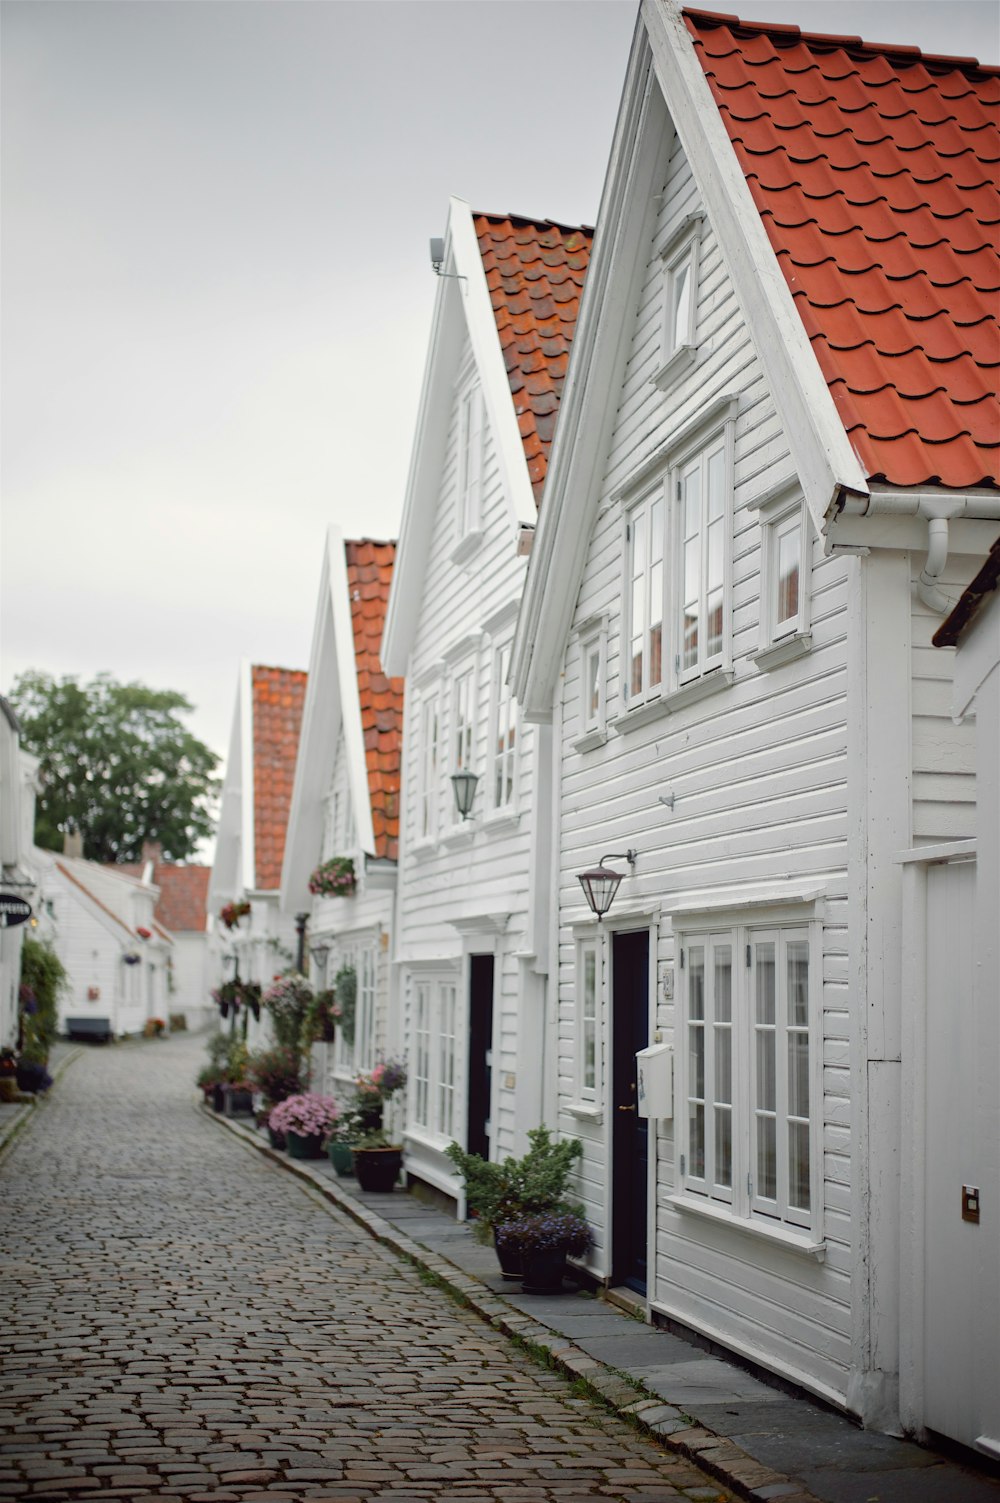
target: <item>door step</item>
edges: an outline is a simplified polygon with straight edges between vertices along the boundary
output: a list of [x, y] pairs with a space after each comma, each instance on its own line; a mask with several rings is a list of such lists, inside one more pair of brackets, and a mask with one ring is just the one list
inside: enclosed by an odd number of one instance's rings
[[630, 1315], [646, 1322], [647, 1316], [647, 1305], [644, 1297], [626, 1286], [607, 1287], [602, 1295], [605, 1301], [621, 1309]]

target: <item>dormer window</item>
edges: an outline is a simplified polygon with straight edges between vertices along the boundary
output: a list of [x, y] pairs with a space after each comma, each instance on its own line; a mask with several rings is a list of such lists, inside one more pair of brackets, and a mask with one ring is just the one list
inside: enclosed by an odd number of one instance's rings
[[698, 276], [702, 215], [698, 213], [687, 216], [660, 252], [663, 269], [663, 313], [660, 366], [653, 378], [653, 383], [663, 390], [695, 361], [696, 347]]

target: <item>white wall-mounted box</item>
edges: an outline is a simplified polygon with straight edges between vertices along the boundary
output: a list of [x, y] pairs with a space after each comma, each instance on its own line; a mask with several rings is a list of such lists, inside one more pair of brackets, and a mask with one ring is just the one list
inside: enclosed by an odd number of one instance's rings
[[639, 1116], [647, 1118], [673, 1118], [673, 1047], [666, 1044], [655, 1044], [637, 1052], [637, 1100]]

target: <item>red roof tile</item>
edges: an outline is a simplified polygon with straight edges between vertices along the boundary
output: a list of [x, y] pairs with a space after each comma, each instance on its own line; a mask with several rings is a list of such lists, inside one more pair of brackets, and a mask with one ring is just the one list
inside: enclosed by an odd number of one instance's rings
[[380, 665], [379, 652], [397, 544], [366, 539], [345, 542], [345, 549], [366, 760], [376, 857], [398, 860], [399, 793], [403, 714], [403, 678], [387, 678]]
[[[206, 927], [208, 890], [212, 868], [203, 865], [166, 862], [160, 858], [159, 846], [150, 844], [148, 858], [153, 861], [153, 882], [160, 890], [160, 896], [154, 911], [154, 921], [172, 933], [188, 931], [204, 931]], [[141, 878], [146, 866], [146, 859], [139, 862], [112, 864], [109, 869]]]
[[280, 886], [287, 821], [291, 800], [307, 677], [304, 671], [254, 665], [251, 669], [253, 713], [254, 841], [255, 882], [258, 890], [275, 892]]
[[738, 17], [685, 10], [686, 25], [843, 423], [871, 479], [901, 486], [936, 484], [958, 488], [1000, 485], [1000, 262], [997, 255], [1000, 70], [967, 59], [923, 57], [918, 49], [865, 44], [859, 38], [806, 35], [795, 27], [741, 22]]
[[550, 221], [534, 221], [519, 217], [476, 213], [474, 221], [536, 503], [540, 504], [558, 404], [567, 368], [593, 236], [591, 227], [566, 227]]

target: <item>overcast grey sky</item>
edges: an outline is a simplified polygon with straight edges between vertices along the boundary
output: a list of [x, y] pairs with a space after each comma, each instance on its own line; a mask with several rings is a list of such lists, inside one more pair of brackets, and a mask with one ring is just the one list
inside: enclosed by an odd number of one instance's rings
[[[27, 668], [88, 678], [98, 671], [184, 691], [198, 707], [190, 725], [220, 753], [226, 752], [239, 659], [306, 667], [324, 532], [333, 519], [350, 535], [397, 535], [435, 286], [426, 241], [443, 232], [449, 193], [485, 210], [594, 222], [637, 9], [636, 0], [269, 0], [2, 0], [2, 625], [0, 684]], [[995, 0], [763, 0], [745, 1], [740, 14], [1000, 61]]]

